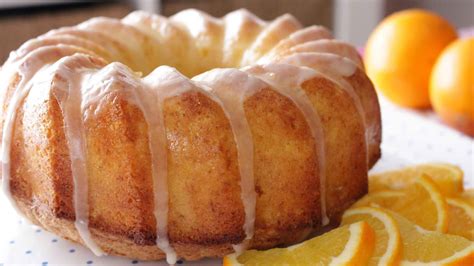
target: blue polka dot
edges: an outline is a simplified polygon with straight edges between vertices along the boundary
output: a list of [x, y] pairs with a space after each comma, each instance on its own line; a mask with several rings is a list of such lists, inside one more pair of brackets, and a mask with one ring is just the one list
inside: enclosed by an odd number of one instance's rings
[[93, 264], [93, 261], [90, 260], [85, 263], [89, 265]]
[[14, 244], [15, 242], [16, 241], [12, 240], [8, 243], [10, 244]]
[[30, 250], [28, 250], [24, 253], [27, 254], [31, 254], [33, 252]]
[[21, 224], [22, 224], [22, 220], [19, 220], [18, 223]]
[[134, 264], [138, 264], [138, 261], [136, 260], [134, 260], [130, 263]]
[[36, 233], [40, 233], [41, 231], [41, 229], [39, 229], [35, 230]]
[[52, 239], [53, 244], [54, 243], [58, 242], [58, 239]]
[[70, 248], [69, 253], [74, 253], [75, 251], [75, 249], [71, 249]]
[[42, 262], [42, 266], [44, 266], [48, 265], [48, 262], [46, 261], [44, 262]]

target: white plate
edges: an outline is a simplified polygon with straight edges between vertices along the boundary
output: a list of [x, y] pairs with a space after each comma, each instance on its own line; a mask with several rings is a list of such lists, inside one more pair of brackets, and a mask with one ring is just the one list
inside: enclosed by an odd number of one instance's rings
[[[383, 156], [372, 171], [376, 172], [417, 163], [439, 161], [453, 163], [460, 166], [465, 171], [465, 186], [470, 187], [474, 186], [473, 177], [474, 159], [473, 152], [474, 140], [455, 131], [443, 126], [432, 119], [421, 116], [411, 111], [399, 109], [381, 98], [383, 123], [383, 142], [382, 146]], [[168, 265], [164, 262], [145, 262], [109, 256], [103, 257], [96, 257], [88, 250], [81, 246], [60, 238], [37, 227], [20, 218], [12, 209], [2, 195], [0, 201], [0, 266], [19, 264], [50, 265], [88, 265], [133, 265], [137, 264], [160, 265]], [[221, 260], [204, 260], [197, 262], [179, 262], [185, 265], [221, 265]]]

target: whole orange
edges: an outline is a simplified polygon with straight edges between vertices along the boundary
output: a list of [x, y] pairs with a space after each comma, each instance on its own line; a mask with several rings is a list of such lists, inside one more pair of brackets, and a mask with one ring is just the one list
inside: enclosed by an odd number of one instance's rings
[[466, 133], [471, 136], [474, 136], [474, 74], [474, 38], [460, 39], [451, 44], [442, 52], [435, 65], [431, 74], [430, 89], [430, 95], [433, 108], [446, 123]]
[[429, 93], [429, 81], [432, 68], [441, 51], [451, 42], [457, 38], [456, 30], [443, 18], [429, 11], [414, 9], [392, 14], [381, 22], [371, 35], [367, 43], [364, 60], [368, 74], [378, 89], [388, 98], [397, 104], [404, 106], [418, 108], [425, 108], [430, 106]]

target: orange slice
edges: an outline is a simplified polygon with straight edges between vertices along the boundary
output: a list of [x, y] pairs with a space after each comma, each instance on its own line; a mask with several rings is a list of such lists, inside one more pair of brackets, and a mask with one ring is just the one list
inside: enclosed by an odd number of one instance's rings
[[461, 198], [469, 204], [474, 207], [474, 189], [470, 188], [472, 189], [466, 189], [459, 197]]
[[381, 191], [370, 193], [354, 204], [354, 207], [371, 206], [385, 208], [396, 212], [413, 222], [421, 226], [426, 229], [446, 233], [448, 225], [448, 208], [444, 198], [434, 183], [429, 177], [423, 175], [420, 177], [416, 178], [414, 184], [402, 190], [396, 191]]
[[448, 233], [462, 236], [474, 242], [474, 207], [467, 202], [459, 198], [447, 198], [448, 210], [448, 216], [449, 220], [448, 227]]
[[388, 189], [403, 189], [415, 182], [416, 178], [424, 174], [428, 175], [436, 184], [442, 193], [443, 195], [454, 196], [463, 191], [463, 171], [457, 166], [445, 163], [433, 163], [431, 164], [423, 164], [394, 171], [390, 171], [371, 175], [369, 177], [369, 190], [370, 192]]
[[375, 230], [375, 247], [374, 252], [367, 265], [398, 265], [401, 257], [402, 243], [400, 234], [397, 223], [392, 217], [381, 209], [369, 207], [361, 207], [348, 210], [344, 213], [342, 220], [343, 225], [354, 223], [360, 221], [365, 221]]
[[243, 252], [241, 255], [233, 254], [224, 257], [224, 265], [230, 266], [231, 265], [366, 265], [374, 249], [375, 237], [374, 232], [366, 222], [359, 222], [349, 225], [340, 227], [324, 234], [299, 244], [285, 248], [277, 248], [264, 251], [251, 250]]
[[[425, 230], [409, 221], [400, 215], [388, 210], [382, 210], [384, 212], [395, 220], [401, 236], [402, 242], [402, 255], [400, 265], [474, 265], [474, 243], [462, 237], [454, 235], [444, 234], [438, 232]], [[375, 220], [370, 218], [375, 213], [379, 213], [381, 210], [375, 211], [368, 208], [356, 208], [346, 212], [343, 218], [353, 221], [360, 221], [365, 220], [372, 226], [377, 227], [371, 223]], [[353, 212], [357, 213], [358, 215], [353, 215]], [[365, 216], [361, 215], [363, 213], [367, 214]]]

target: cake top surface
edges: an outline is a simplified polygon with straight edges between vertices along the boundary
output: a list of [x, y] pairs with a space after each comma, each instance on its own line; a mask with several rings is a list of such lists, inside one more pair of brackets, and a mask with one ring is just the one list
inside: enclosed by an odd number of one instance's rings
[[103, 17], [93, 18], [76, 26], [56, 29], [25, 43], [16, 51], [12, 53], [5, 66], [21, 60], [42, 47], [64, 46], [64, 50], [70, 46], [85, 49], [81, 52], [95, 55], [109, 62], [120, 62], [142, 75], [147, 75], [160, 65], [166, 65], [176, 68], [188, 78], [215, 68], [238, 68], [257, 63], [268, 63], [281, 54], [297, 54], [305, 52], [316, 52], [337, 54], [355, 61], [356, 65], [361, 65], [360, 60], [350, 45], [333, 40], [328, 30], [320, 26], [303, 27], [293, 16], [285, 14], [272, 21], [263, 21], [245, 9], [236, 10], [218, 19], [198, 10], [189, 9], [180, 12], [168, 18], [140, 11], [133, 12], [121, 20]]

